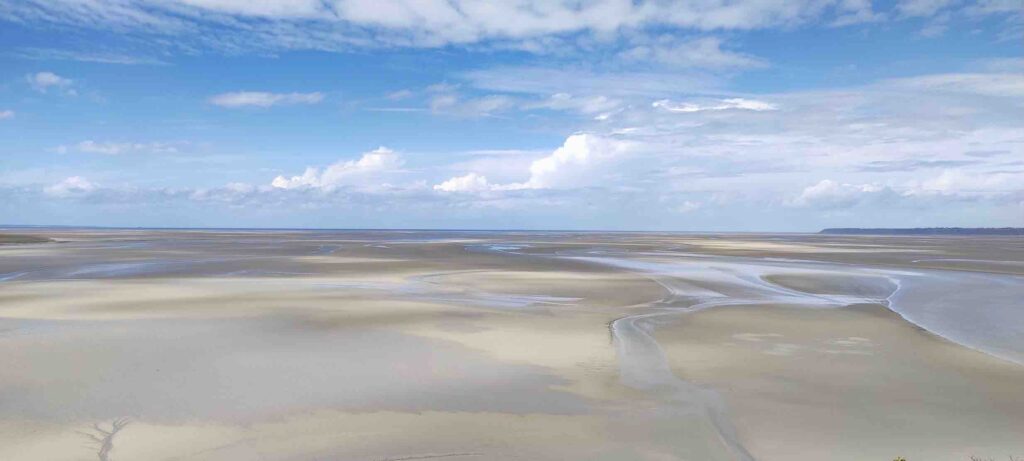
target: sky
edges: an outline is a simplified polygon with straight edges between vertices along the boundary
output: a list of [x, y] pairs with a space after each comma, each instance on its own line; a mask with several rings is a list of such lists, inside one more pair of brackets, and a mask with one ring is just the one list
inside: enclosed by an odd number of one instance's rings
[[1024, 0], [902, 0], [679, 0], [0, 0], [0, 224], [153, 227], [552, 229], [711, 231], [814, 231], [827, 227], [1024, 226]]

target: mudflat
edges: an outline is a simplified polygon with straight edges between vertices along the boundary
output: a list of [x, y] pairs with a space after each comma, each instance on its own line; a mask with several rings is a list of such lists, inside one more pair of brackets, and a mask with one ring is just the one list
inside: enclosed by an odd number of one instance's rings
[[7, 244], [42, 243], [52, 241], [46, 238], [34, 235], [30, 235], [11, 233], [6, 233], [0, 232], [0, 245]]
[[310, 231], [19, 229], [21, 241], [0, 247], [0, 460], [377, 460], [388, 459], [669, 460], [919, 459], [944, 460], [1024, 456], [1024, 302], [1024, 239], [1017, 237], [881, 237], [836, 235], [410, 231]]

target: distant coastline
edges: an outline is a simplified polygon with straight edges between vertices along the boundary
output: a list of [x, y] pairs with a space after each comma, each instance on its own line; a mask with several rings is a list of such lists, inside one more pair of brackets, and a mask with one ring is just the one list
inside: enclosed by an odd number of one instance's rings
[[820, 231], [819, 234], [862, 235], [971, 235], [1021, 236], [1024, 236], [1024, 228], [1015, 228], [1011, 227], [997, 228], [971, 228], [949, 227], [935, 227], [933, 228], [827, 228]]

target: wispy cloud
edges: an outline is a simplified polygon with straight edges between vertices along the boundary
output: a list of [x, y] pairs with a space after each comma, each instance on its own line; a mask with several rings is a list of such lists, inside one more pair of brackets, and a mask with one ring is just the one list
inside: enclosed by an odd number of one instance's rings
[[629, 61], [665, 64], [674, 67], [705, 69], [733, 69], [759, 67], [763, 67], [767, 65], [765, 61], [759, 58], [733, 51], [723, 49], [723, 41], [716, 37], [706, 37], [694, 39], [681, 40], [674, 36], [667, 35], [650, 38], [645, 37], [635, 42], [628, 48], [620, 53], [619, 57]]
[[788, 2], [726, 2], [711, 4], [696, 2], [624, 2], [613, 0], [586, 2], [544, 0], [476, 2], [424, 2], [416, 0], [396, 0], [383, 4], [379, 2], [324, 2], [315, 0], [242, 2], [213, 0], [171, 0], [163, 2], [50, 1], [26, 0], [5, 5], [6, 16], [24, 23], [54, 23], [78, 27], [140, 32], [155, 39], [169, 35], [181, 37], [190, 44], [229, 49], [252, 47], [268, 49], [294, 48], [339, 50], [369, 46], [434, 47], [488, 43], [521, 49], [546, 52], [567, 42], [553, 39], [577, 35], [604, 36], [622, 31], [675, 28], [697, 31], [748, 30], [835, 20], [833, 16], [848, 16], [871, 7], [863, 2], [843, 2], [844, 8], [824, 8], [815, 0], [799, 0]]
[[97, 190], [99, 186], [80, 176], [73, 176], [46, 187], [42, 191], [47, 195], [62, 198], [81, 196]]
[[85, 140], [70, 146], [64, 145], [58, 146], [55, 150], [59, 153], [65, 153], [73, 151], [90, 154], [111, 155], [135, 154], [139, 153], [154, 154], [161, 154], [176, 153], [180, 151], [178, 147], [182, 143], [144, 142], [101, 142], [90, 140]]
[[257, 107], [265, 108], [278, 105], [317, 104], [324, 100], [324, 96], [321, 92], [301, 93], [281, 93], [259, 92], [242, 91], [240, 92], [232, 92], [215, 95], [209, 98], [209, 103], [219, 106], [228, 108]]
[[24, 48], [10, 52], [10, 55], [21, 58], [35, 60], [57, 60], [126, 65], [168, 65], [166, 61], [154, 57], [125, 54], [114, 52], [101, 52], [73, 50], [50, 48]]
[[844, 26], [888, 20], [915, 20], [946, 16], [972, 21], [1000, 15], [1008, 36], [1019, 37], [1024, 14], [1015, 0], [984, 0], [970, 3], [952, 0], [903, 0], [878, 12], [868, 0], [819, 1], [809, 0], [740, 2], [684, 0], [670, 2], [602, 0], [584, 2], [564, 0], [499, 0], [491, 2], [396, 0], [386, 2], [298, 0], [234, 1], [208, 0], [120, 1], [24, 0], [0, 4], [0, 13], [10, 20], [45, 29], [53, 26], [112, 31], [131, 37], [131, 43], [143, 43], [178, 52], [212, 49], [232, 53], [250, 52], [271, 53], [289, 49], [343, 51], [361, 48], [428, 47], [462, 46], [486, 49], [516, 50], [542, 54], [585, 53], [598, 44], [616, 43], [617, 37], [634, 43], [618, 50], [626, 58], [636, 58], [675, 65], [713, 67], [747, 67], [764, 64], [757, 58], [724, 49], [714, 36], [686, 40], [660, 39], [666, 32], [700, 34], [827, 25]]
[[7, 109], [9, 110], [4, 110], [0, 111], [0, 120], [11, 119], [15, 117], [15, 111], [11, 110]]
[[402, 90], [398, 90], [387, 94], [386, 98], [393, 101], [398, 101], [406, 99], [413, 97], [415, 93], [407, 88]]
[[772, 111], [777, 110], [776, 106], [767, 102], [756, 100], [740, 98], [728, 98], [715, 102], [705, 104], [690, 102], [673, 103], [672, 101], [665, 99], [656, 101], [652, 103], [652, 107], [662, 109], [671, 112], [689, 113], [694, 112], [732, 110], [730, 109], [756, 111]]
[[609, 97], [662, 97], [666, 94], [687, 93], [704, 93], [716, 90], [722, 81], [705, 74], [656, 72], [620, 71], [602, 71], [580, 67], [516, 67], [500, 66], [491, 68], [473, 70], [462, 73], [460, 77], [473, 87], [483, 90], [512, 93], [550, 95], [561, 93], [583, 95], [603, 95]]
[[38, 73], [29, 74], [25, 76], [26, 81], [30, 86], [34, 90], [41, 93], [46, 93], [52, 90], [56, 90], [71, 95], [77, 94], [76, 90], [72, 87], [74, 83], [71, 79], [60, 76], [52, 72], [47, 71], [37, 72]]

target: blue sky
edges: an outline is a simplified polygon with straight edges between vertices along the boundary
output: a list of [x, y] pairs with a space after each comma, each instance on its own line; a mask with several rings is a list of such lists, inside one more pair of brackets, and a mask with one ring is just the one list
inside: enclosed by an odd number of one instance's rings
[[1024, 223], [1024, 8], [1020, 0], [871, 2], [866, 0], [724, 1], [593, 1], [235, 0], [0, 0], [0, 223], [174, 227], [491, 228], [770, 231], [813, 231], [823, 227], [1020, 226]]

